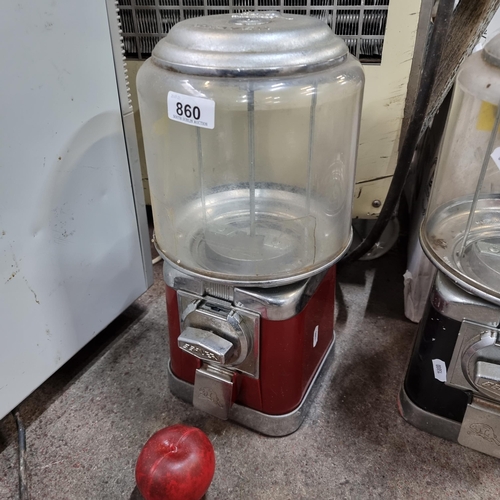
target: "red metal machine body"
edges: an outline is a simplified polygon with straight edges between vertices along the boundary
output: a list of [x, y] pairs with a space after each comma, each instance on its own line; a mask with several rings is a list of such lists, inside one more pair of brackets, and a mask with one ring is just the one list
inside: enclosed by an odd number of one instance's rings
[[[233, 403], [270, 415], [282, 415], [293, 411], [300, 405], [328, 352], [334, 339], [335, 265], [326, 274], [318, 287], [298, 314], [285, 320], [275, 321], [260, 317], [259, 378], [254, 378], [235, 370], [233, 377]], [[202, 361], [179, 348], [178, 340], [181, 330], [177, 291], [167, 285], [166, 290], [171, 360], [169, 364], [174, 377], [194, 385], [196, 370], [202, 366]]]

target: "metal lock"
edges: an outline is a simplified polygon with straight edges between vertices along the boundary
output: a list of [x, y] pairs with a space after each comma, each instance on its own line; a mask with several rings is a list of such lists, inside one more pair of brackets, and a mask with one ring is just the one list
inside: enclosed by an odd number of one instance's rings
[[179, 312], [181, 320], [181, 333], [177, 340], [179, 348], [203, 361], [202, 366], [196, 370], [193, 398], [193, 405], [198, 408], [219, 418], [227, 419], [233, 402], [234, 390], [233, 382], [235, 371], [240, 372], [255, 378], [259, 377], [259, 337], [260, 315], [234, 306], [230, 302], [208, 296], [202, 297], [183, 291], [178, 291]]
[[234, 306], [230, 302], [206, 296], [202, 297], [183, 291], [178, 291], [179, 312], [181, 320], [181, 334], [178, 338], [178, 346], [184, 351], [206, 362], [239, 371], [255, 378], [259, 377], [259, 338], [260, 316], [256, 313]]
[[447, 384], [464, 390], [473, 391], [492, 400], [500, 402], [500, 329], [465, 320], [462, 324], [450, 364]]
[[181, 349], [205, 361], [211, 361], [224, 366], [241, 364], [247, 357], [252, 347], [252, 337], [246, 328], [242, 318], [230, 305], [222, 304], [220, 300], [214, 301], [210, 299], [198, 299], [187, 306], [181, 317], [181, 334], [178, 339], [178, 344]]

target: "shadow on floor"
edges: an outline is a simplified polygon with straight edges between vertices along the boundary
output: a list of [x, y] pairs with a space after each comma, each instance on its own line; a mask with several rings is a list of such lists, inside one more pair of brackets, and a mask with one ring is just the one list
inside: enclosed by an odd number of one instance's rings
[[144, 498], [139, 491], [137, 487], [135, 487], [131, 495], [129, 500], [144, 500]]
[[[99, 360], [131, 325], [141, 319], [146, 312], [146, 308], [134, 303], [68, 361], [19, 405], [20, 414], [26, 428], [41, 416], [44, 412], [66, 389], [68, 385], [72, 384], [84, 373]], [[0, 454], [10, 445], [17, 440], [17, 431], [14, 420], [10, 414], [0, 420]]]
[[[144, 498], [140, 492], [139, 491], [137, 487], [135, 487], [129, 499], [130, 500], [144, 500]], [[205, 500], [206, 499], [206, 495], [204, 495], [201, 500]]]
[[[367, 261], [357, 261], [348, 265], [338, 264], [337, 298], [342, 300], [342, 293], [339, 289], [341, 284], [357, 285], [361, 287], [365, 287], [368, 273], [374, 273], [373, 280], [367, 305], [366, 314], [370, 314], [397, 319], [403, 319], [404, 302], [403, 297], [404, 282], [403, 275], [406, 270], [406, 254], [401, 247], [404, 243], [398, 242], [387, 254], [375, 260]], [[346, 315], [345, 307], [340, 306], [339, 312], [340, 320], [345, 319], [342, 314]], [[341, 305], [344, 301], [339, 301]]]

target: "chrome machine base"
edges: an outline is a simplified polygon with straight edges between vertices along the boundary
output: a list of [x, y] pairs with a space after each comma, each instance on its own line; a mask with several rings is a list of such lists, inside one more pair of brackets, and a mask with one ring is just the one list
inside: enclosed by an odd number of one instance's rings
[[401, 416], [408, 422], [415, 427], [419, 429], [439, 437], [452, 441], [457, 442], [461, 428], [461, 423], [430, 413], [416, 405], [408, 396], [403, 385], [398, 396], [398, 405]]
[[[335, 336], [319, 367], [301, 403], [296, 409], [289, 413], [281, 415], [269, 415], [247, 407], [235, 404], [231, 408], [229, 412], [229, 419], [239, 424], [268, 436], [277, 437], [289, 435], [294, 432], [300, 427], [308, 412], [332, 364], [334, 356], [334, 350]], [[193, 385], [178, 378], [172, 373], [169, 363], [168, 371], [169, 387], [172, 394], [182, 400], [190, 404], [193, 402]]]

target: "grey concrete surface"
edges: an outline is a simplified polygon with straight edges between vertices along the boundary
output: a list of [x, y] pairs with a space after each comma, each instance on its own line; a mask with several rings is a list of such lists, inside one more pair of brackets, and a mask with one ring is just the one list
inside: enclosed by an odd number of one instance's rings
[[[338, 272], [337, 343], [334, 361], [303, 425], [295, 434], [281, 438], [268, 438], [229, 422], [220, 421], [204, 414], [171, 396], [168, 390], [166, 372], [168, 355], [167, 330], [160, 263], [155, 266], [156, 285], [20, 406], [27, 428], [30, 487], [33, 499], [81, 500], [117, 499], [138, 500], [142, 498], [135, 487], [134, 465], [142, 446], [157, 429], [180, 422], [200, 427], [212, 440], [216, 453], [216, 474], [205, 499], [406, 499], [410, 498], [495, 499], [500, 498], [500, 461], [424, 433], [407, 424], [397, 413], [397, 396], [417, 326], [404, 319], [402, 295], [403, 260], [395, 250], [377, 261], [355, 264]], [[17, 461], [16, 434], [11, 416], [0, 422], [0, 500], [17, 499]]]

